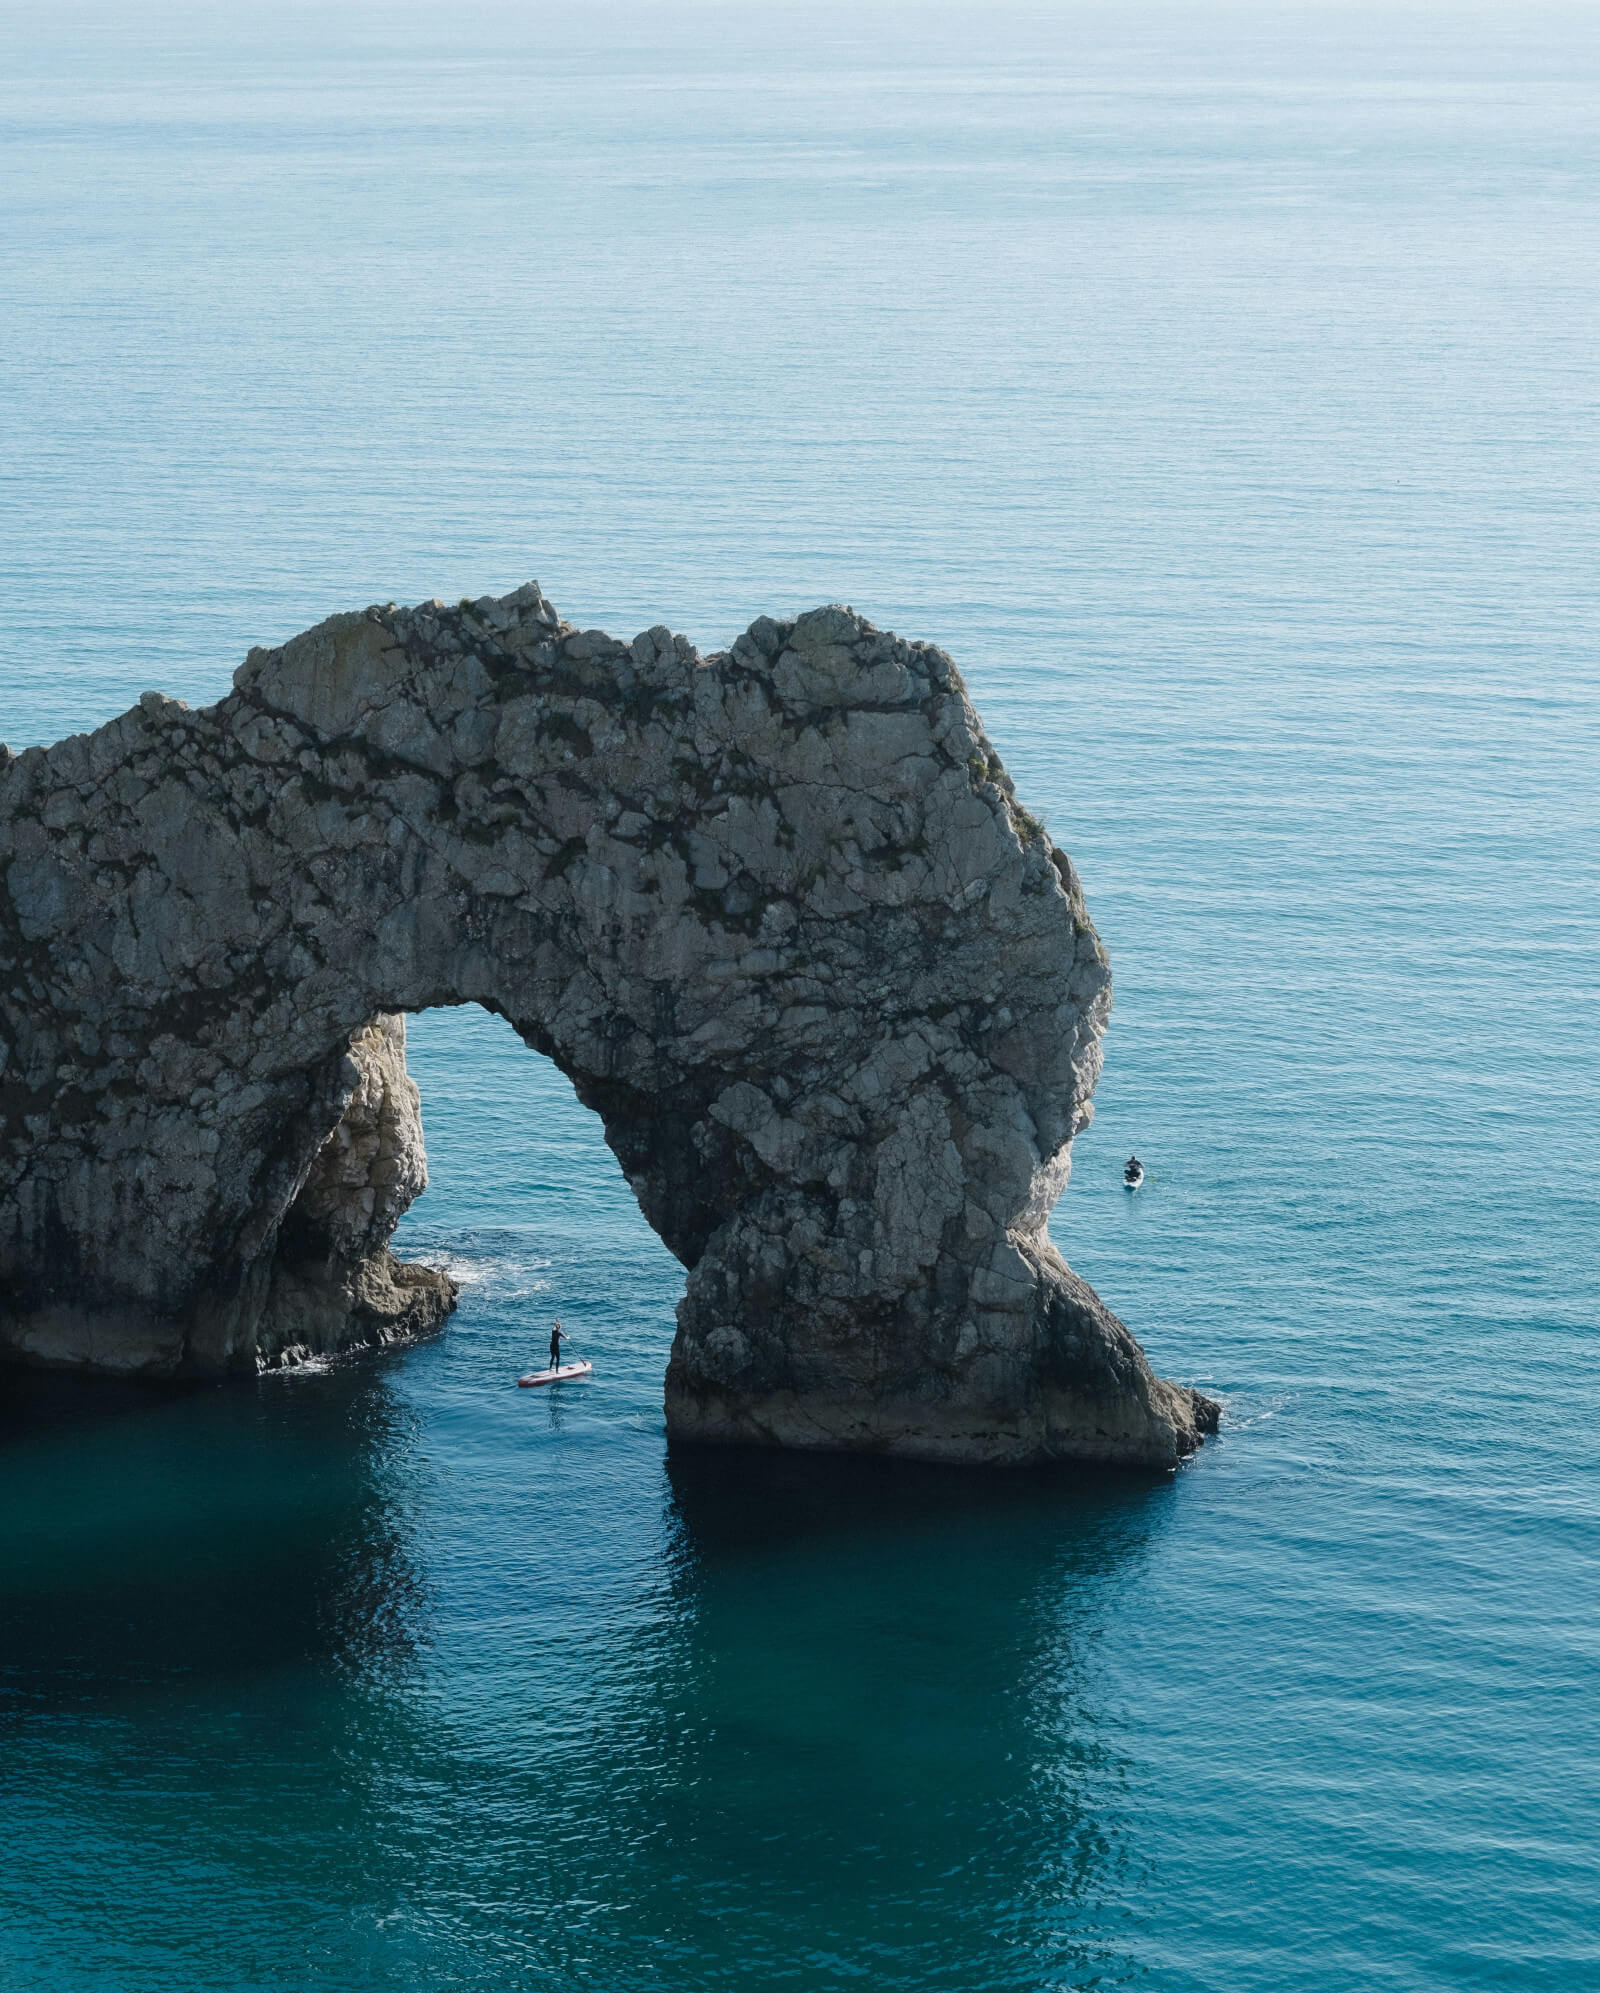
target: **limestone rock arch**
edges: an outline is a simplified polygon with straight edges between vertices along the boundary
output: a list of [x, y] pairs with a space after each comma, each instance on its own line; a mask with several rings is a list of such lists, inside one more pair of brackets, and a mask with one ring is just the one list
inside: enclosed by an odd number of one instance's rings
[[482, 1003], [555, 1061], [595, 1111], [650, 1223], [689, 1271], [665, 1386], [672, 1435], [999, 1462], [1073, 1457], [1170, 1466], [1216, 1424], [1210, 1401], [1154, 1377], [1130, 1333], [1055, 1253], [1045, 1230], [1098, 1074], [1111, 979], [1072, 865], [1021, 806], [947, 656], [830, 606], [786, 624], [762, 617], [725, 653], [705, 658], [663, 626], [624, 644], [562, 623], [533, 583], [504, 598], [339, 615], [277, 649], [252, 651], [224, 701], [198, 712], [154, 693], [97, 732], [0, 760], [0, 1352], [12, 1360], [174, 1373], [223, 1371], [428, 1329], [454, 1304], [444, 1276], [394, 1260], [389, 1235], [426, 1178], [402, 1016], [439, 1004]]

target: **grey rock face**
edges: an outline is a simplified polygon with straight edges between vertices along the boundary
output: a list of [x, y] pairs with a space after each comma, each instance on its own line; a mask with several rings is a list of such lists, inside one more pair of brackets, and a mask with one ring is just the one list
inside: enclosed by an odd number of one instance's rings
[[0, 759], [0, 1349], [11, 1360], [154, 1372], [224, 1371], [425, 1331], [454, 1305], [446, 1277], [394, 1261], [387, 1239], [426, 1179], [416, 1092], [403, 1067], [403, 1014], [441, 1003], [483, 1003], [561, 1067], [603, 1126], [649, 1221], [689, 1271], [665, 1388], [673, 1436], [997, 1462], [1071, 1458], [1170, 1466], [1217, 1420], [1209, 1400], [1154, 1377], [1132, 1336], [1055, 1253], [1045, 1230], [1097, 1077], [1111, 980], [1072, 865], [1021, 806], [947, 656], [830, 606], [784, 624], [762, 617], [726, 653], [705, 659], [662, 626], [626, 644], [563, 624], [532, 583], [505, 599], [338, 616], [276, 650], [253, 650], [221, 704], [197, 713], [154, 692], [96, 733]]

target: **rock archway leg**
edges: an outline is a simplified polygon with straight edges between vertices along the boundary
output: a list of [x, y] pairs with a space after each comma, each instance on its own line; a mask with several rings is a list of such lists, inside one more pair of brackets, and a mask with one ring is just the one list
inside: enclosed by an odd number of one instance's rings
[[948, 657], [833, 606], [785, 623], [762, 617], [725, 653], [705, 658], [663, 626], [624, 643], [561, 623], [533, 583], [504, 599], [347, 614], [245, 662], [228, 699], [197, 713], [155, 694], [95, 733], [0, 761], [0, 1355], [95, 1368], [210, 1372], [425, 1331], [453, 1305], [448, 1281], [389, 1254], [393, 1226], [425, 1180], [415, 1090], [404, 1072], [402, 1014], [442, 1003], [481, 1002], [559, 1065], [595, 1110], [648, 1219], [689, 1271], [667, 1382], [668, 1425], [677, 1438], [878, 1450], [986, 1462], [1076, 1458], [1171, 1466], [1216, 1422], [1209, 1400], [1154, 1377], [1132, 1336], [1056, 1255], [1045, 1230], [1097, 1077], [1111, 980], [1072, 865], [1021, 805]]

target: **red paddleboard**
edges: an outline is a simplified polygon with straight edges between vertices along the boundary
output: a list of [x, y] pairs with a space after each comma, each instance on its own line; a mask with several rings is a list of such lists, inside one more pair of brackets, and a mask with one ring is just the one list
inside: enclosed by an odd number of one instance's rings
[[519, 1388], [532, 1388], [587, 1375], [593, 1370], [590, 1362], [581, 1360], [572, 1363], [527, 1374], [518, 1379]]

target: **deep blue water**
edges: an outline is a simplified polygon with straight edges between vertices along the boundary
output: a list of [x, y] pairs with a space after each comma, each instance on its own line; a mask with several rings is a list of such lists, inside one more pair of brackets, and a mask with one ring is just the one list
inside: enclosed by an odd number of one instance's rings
[[[660, 620], [720, 646], [756, 615], [836, 599], [953, 651], [1025, 797], [1078, 862], [1118, 980], [1105, 1077], [1055, 1235], [1169, 1373], [1225, 1399], [1223, 1436], [1170, 1483], [997, 1479], [824, 1462], [667, 1460], [659, 1396], [680, 1277], [561, 1078], [481, 1012], [412, 1021], [434, 1181], [402, 1239], [460, 1271], [463, 1306], [431, 1346], [330, 1371], [174, 1394], [7, 1378], [0, 1404], [0, 1987], [17, 1990], [939, 1988], [1546, 1990], [1600, 1986], [1600, 1475], [1596, 1463], [1600, 703], [1596, 650], [1600, 35], [1588, 10], [512, 7], [0, 8], [0, 735], [16, 747], [98, 722], [150, 687], [209, 701], [246, 651], [344, 607], [541, 583], [568, 617], [626, 634]], [[558, 1312], [598, 1369], [559, 1398], [512, 1388]], [[1116, 1180], [1131, 1146], [1153, 1170], [1136, 1200]]]

